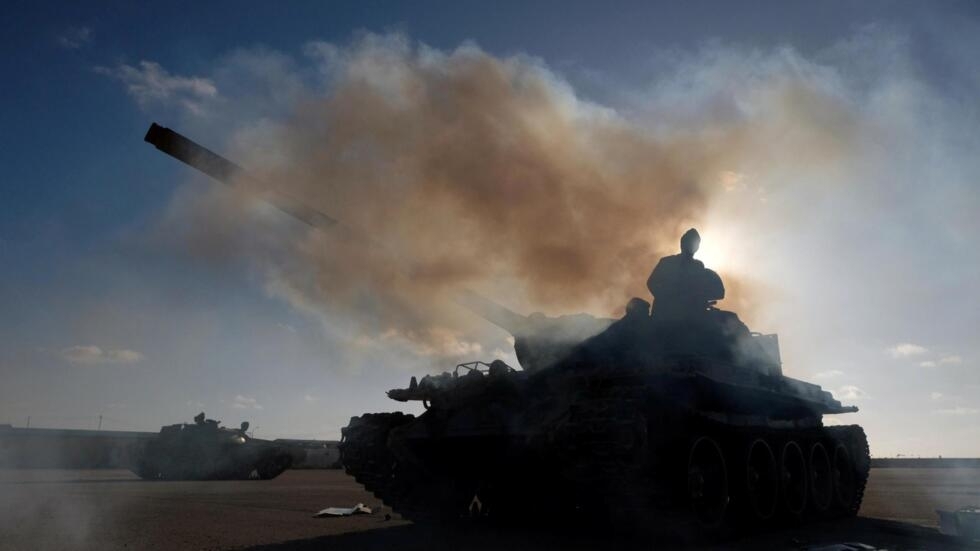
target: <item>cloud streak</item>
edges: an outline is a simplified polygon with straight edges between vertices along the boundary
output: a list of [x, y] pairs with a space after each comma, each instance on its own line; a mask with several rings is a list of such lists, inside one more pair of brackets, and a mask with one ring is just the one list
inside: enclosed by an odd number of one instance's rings
[[258, 403], [257, 399], [253, 397], [239, 394], [232, 399], [232, 407], [236, 409], [251, 409], [260, 410], [264, 409], [262, 405]]
[[839, 400], [857, 400], [870, 398], [865, 391], [858, 387], [853, 385], [844, 385], [834, 392], [835, 397]]
[[928, 352], [928, 349], [920, 345], [909, 343], [900, 343], [887, 349], [886, 351], [892, 358], [899, 359], [907, 358], [924, 354]]
[[64, 48], [71, 50], [77, 50], [91, 43], [93, 39], [93, 32], [91, 28], [86, 26], [74, 27], [67, 29], [64, 33], [57, 37], [58, 44]]
[[206, 78], [181, 76], [171, 74], [158, 63], [152, 61], [142, 60], [135, 66], [121, 64], [113, 68], [99, 66], [95, 68], [96, 72], [117, 80], [123, 83], [127, 91], [137, 102], [140, 106], [145, 108], [154, 104], [164, 104], [174, 102], [191, 112], [198, 114], [203, 114], [204, 101], [212, 100], [218, 96], [218, 90], [212, 81]]
[[143, 354], [134, 350], [105, 348], [95, 345], [77, 345], [62, 349], [60, 352], [61, 357], [67, 361], [74, 364], [90, 365], [107, 364], [136, 364], [144, 359]]

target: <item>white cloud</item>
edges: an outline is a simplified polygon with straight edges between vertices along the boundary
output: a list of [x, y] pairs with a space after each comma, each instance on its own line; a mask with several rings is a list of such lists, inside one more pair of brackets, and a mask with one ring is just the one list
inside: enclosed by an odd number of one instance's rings
[[82, 27], [72, 27], [67, 30], [57, 38], [58, 44], [67, 49], [78, 49], [88, 44], [92, 41], [92, 29], [84, 26]]
[[900, 343], [892, 347], [891, 347], [886, 350], [893, 358], [905, 358], [913, 356], [917, 356], [928, 352], [928, 349], [919, 345], [911, 343]]
[[925, 368], [933, 368], [942, 365], [957, 365], [962, 363], [962, 357], [958, 355], [950, 355], [940, 358], [938, 361], [932, 360], [921, 361], [918, 365]]
[[934, 410], [934, 413], [945, 415], [955, 415], [959, 416], [974, 415], [980, 413], [980, 409], [975, 408], [963, 407], [956, 407], [953, 408]]
[[814, 375], [815, 378], [820, 379], [834, 378], [843, 375], [843, 372], [839, 370], [827, 370], [829, 371], [820, 372]]
[[232, 407], [238, 409], [251, 409], [262, 410], [263, 406], [259, 404], [255, 398], [250, 396], [246, 396], [239, 394], [234, 397], [232, 401]]
[[940, 400], [944, 397], [943, 393], [937, 392], [931, 392], [929, 397], [933, 400]]
[[139, 362], [143, 360], [144, 356], [140, 353], [136, 351], [127, 349], [104, 349], [95, 345], [78, 345], [66, 348], [61, 351], [61, 357], [71, 363], [92, 365], [97, 364], [131, 364]]
[[95, 67], [96, 72], [121, 81], [126, 87], [128, 92], [143, 107], [155, 103], [175, 103], [196, 114], [202, 114], [204, 101], [218, 97], [218, 89], [211, 80], [203, 77], [191, 77], [172, 75], [159, 64], [155, 62], [142, 60], [137, 67], [121, 64], [117, 68]]
[[304, 400], [309, 403], [315, 403], [317, 400], [317, 398], [309, 394], [305, 394], [304, 396]]
[[835, 397], [839, 400], [855, 400], [867, 398], [869, 397], [867, 393], [858, 387], [853, 385], [844, 385], [834, 392]]

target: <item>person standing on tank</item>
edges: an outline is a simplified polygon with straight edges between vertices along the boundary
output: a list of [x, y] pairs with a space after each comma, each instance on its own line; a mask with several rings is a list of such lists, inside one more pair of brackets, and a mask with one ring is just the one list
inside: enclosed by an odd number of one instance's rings
[[693, 257], [700, 245], [700, 234], [692, 227], [680, 239], [681, 254], [662, 257], [647, 280], [647, 287], [655, 298], [652, 310], [652, 317], [659, 320], [672, 319], [690, 319], [704, 313], [711, 304], [724, 298], [725, 293], [723, 284], [719, 276], [712, 270], [705, 268], [703, 263]]

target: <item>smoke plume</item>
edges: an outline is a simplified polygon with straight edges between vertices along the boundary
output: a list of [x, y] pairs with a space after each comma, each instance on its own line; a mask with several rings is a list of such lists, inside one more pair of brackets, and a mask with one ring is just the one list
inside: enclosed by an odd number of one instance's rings
[[[795, 222], [820, 206], [816, 198], [868, 170], [861, 151], [888, 131], [875, 117], [861, 115], [861, 102], [879, 92], [850, 82], [837, 68], [808, 61], [789, 49], [769, 54], [707, 50], [660, 60], [666, 76], [616, 109], [580, 98], [570, 83], [539, 60], [526, 56], [496, 57], [468, 43], [448, 53], [415, 44], [400, 35], [367, 35], [345, 47], [315, 42], [307, 47], [322, 83], [315, 86], [289, 84], [272, 98], [279, 112], [252, 120], [232, 134], [227, 152], [274, 190], [299, 199], [345, 224], [342, 231], [279, 232], [260, 236], [251, 253], [261, 261], [269, 290], [297, 308], [323, 318], [328, 329], [361, 344], [378, 339], [408, 343], [421, 355], [461, 355], [504, 343], [488, 344], [475, 319], [448, 301], [461, 288], [471, 288], [524, 313], [540, 310], [552, 315], [583, 311], [602, 316], [618, 316], [630, 296], [649, 297], [644, 281], [660, 256], [676, 253], [678, 237], [691, 225], [703, 231], [702, 257], [723, 276], [729, 291], [725, 303], [752, 323], [760, 292], [779, 297], [768, 281], [744, 266], [746, 258], [769, 262], [764, 246], [774, 244], [771, 229]], [[219, 208], [197, 196], [192, 208], [199, 211], [197, 243], [221, 242], [231, 226], [249, 224], [244, 202], [221, 200]], [[262, 57], [261, 70], [270, 74], [273, 63]], [[725, 256], [742, 256], [742, 262], [719, 262]]]
[[702, 219], [708, 198], [739, 153], [746, 129], [734, 123], [682, 132], [659, 133], [614, 111], [576, 97], [570, 85], [534, 58], [497, 58], [469, 44], [447, 53], [413, 45], [397, 37], [367, 37], [344, 51], [324, 44], [310, 46], [329, 66], [330, 84], [325, 92], [299, 100], [289, 118], [237, 139], [239, 160], [278, 191], [298, 197], [347, 225], [353, 231], [313, 232], [287, 245], [291, 254], [269, 263], [270, 288], [301, 308], [339, 313], [356, 320], [367, 334], [404, 337], [431, 350], [459, 348], [453, 336], [462, 320], [444, 300], [461, 287], [472, 287], [519, 310], [558, 313], [584, 310], [599, 315], [617, 314], [630, 296], [648, 296], [643, 282], [659, 256], [676, 252], [678, 235]]

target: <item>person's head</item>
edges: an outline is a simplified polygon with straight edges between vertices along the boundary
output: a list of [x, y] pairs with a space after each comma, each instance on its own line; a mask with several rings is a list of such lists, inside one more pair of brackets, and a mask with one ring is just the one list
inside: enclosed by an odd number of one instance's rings
[[683, 234], [680, 241], [681, 251], [684, 255], [691, 257], [697, 252], [700, 244], [700, 236], [696, 229], [692, 228]]
[[649, 302], [637, 297], [635, 297], [630, 299], [626, 306], [626, 314], [628, 317], [645, 316], [649, 317], [651, 306]]

